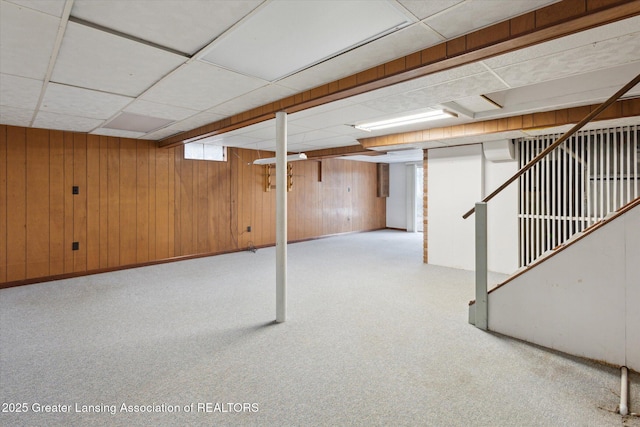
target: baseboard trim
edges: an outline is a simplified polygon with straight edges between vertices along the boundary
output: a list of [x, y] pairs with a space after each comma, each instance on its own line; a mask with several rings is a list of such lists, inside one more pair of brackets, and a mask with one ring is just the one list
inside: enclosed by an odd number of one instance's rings
[[[9, 288], [34, 284], [98, 274], [156, 265], [220, 255], [248, 251], [251, 247], [230, 250], [180, 256], [146, 262], [106, 268], [97, 269], [81, 272], [66, 273], [57, 275], [53, 275], [0, 283], [0, 289], [4, 289]], [[346, 235], [382, 230], [386, 228], [371, 229], [337, 233], [295, 240], [288, 241], [288, 244], [292, 244]], [[275, 243], [263, 245], [253, 247], [257, 249], [261, 249], [275, 246]]]

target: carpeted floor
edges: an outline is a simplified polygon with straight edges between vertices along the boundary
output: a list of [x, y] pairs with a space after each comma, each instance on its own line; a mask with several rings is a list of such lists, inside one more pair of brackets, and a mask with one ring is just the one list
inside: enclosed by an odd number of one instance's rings
[[[640, 418], [618, 416], [614, 411], [619, 401], [620, 371], [478, 330], [467, 323], [467, 302], [473, 298], [473, 273], [422, 264], [422, 235], [389, 230], [327, 238], [289, 246], [289, 321], [275, 325], [275, 250], [270, 248], [79, 278], [0, 290], [0, 391], [2, 403], [1, 426], [132, 426], [139, 425], [374, 426], [638, 426]], [[639, 411], [639, 377], [632, 375], [632, 410]]]

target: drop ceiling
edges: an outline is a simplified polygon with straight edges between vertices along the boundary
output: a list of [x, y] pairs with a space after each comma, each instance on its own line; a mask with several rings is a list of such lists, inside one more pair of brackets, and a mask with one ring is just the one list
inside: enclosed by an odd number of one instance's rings
[[[449, 0], [427, 1], [401, 0], [360, 1], [212, 0], [130, 0], [0, 0], [0, 124], [67, 130], [102, 135], [159, 140], [307, 90], [545, 6], [557, 0]], [[356, 145], [359, 138], [443, 126], [601, 102], [640, 72], [640, 17], [635, 17], [488, 59], [366, 93], [289, 115], [289, 151], [297, 152]], [[269, 151], [275, 150], [273, 121], [267, 121], [207, 139], [210, 144]], [[354, 124], [427, 109], [445, 108], [457, 112], [457, 118], [368, 133], [354, 128]], [[415, 151], [378, 158], [390, 162], [422, 158], [418, 149], [477, 142], [477, 137], [412, 144]], [[640, 96], [640, 86], [626, 96]], [[399, 146], [384, 150], [412, 148]]]

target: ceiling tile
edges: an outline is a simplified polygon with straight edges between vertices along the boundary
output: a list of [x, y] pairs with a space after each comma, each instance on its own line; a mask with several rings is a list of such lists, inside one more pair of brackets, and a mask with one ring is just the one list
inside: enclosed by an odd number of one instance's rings
[[37, 10], [56, 17], [62, 17], [66, 0], [6, 0], [12, 3], [32, 9]]
[[54, 46], [60, 20], [50, 15], [18, 6], [12, 3], [0, 1], [0, 59], [0, 73], [9, 74], [37, 79], [44, 80]]
[[364, 8], [360, 1], [342, 0], [325, 2], [306, 2], [282, 1], [268, 2], [262, 7], [232, 30], [214, 42], [199, 59], [246, 75], [253, 76], [269, 81], [274, 81], [361, 45], [409, 23], [408, 18], [388, 2], [369, 2]]
[[74, 87], [62, 85], [54, 83], [50, 83], [47, 88], [41, 107], [41, 111], [97, 119], [107, 119], [111, 117], [133, 100], [132, 98]]
[[175, 135], [184, 131], [179, 130], [167, 128], [164, 128], [145, 135], [139, 138], [143, 139], [154, 140], [158, 141]]
[[88, 132], [99, 126], [103, 123], [103, 120], [99, 120], [90, 118], [66, 115], [43, 111], [39, 111], [32, 127], [50, 129], [74, 131], [77, 132]]
[[[251, 127], [244, 128], [245, 131], [240, 134], [247, 137], [256, 138], [262, 140], [270, 140], [275, 142], [276, 134], [275, 124], [275, 120], [271, 120], [267, 122], [268, 126], [262, 126], [255, 129]], [[287, 125], [288, 136], [290, 137], [296, 134], [308, 131], [309, 129], [290, 122]]]
[[638, 117], [629, 117], [623, 118], [610, 120], [598, 121], [594, 121], [589, 123], [583, 128], [584, 130], [601, 129], [611, 127], [617, 127], [638, 125]]
[[288, 120], [291, 121], [314, 116], [323, 113], [335, 110], [341, 108], [349, 106], [355, 104], [350, 100], [354, 98], [352, 97], [331, 102], [307, 109], [300, 111], [294, 113], [288, 114]]
[[222, 146], [241, 147], [247, 145], [254, 144], [261, 141], [260, 139], [248, 137], [243, 135], [232, 135], [228, 133], [197, 141], [202, 143]]
[[341, 159], [348, 160], [354, 160], [375, 163], [399, 163], [422, 162], [424, 153], [422, 149], [406, 149], [407, 145], [404, 145], [401, 149], [394, 151], [390, 151], [384, 155], [367, 155], [347, 156], [341, 157]]
[[100, 135], [118, 137], [138, 139], [146, 134], [142, 132], [138, 132], [122, 130], [105, 128], [101, 127], [94, 130], [90, 133], [93, 134]]
[[425, 23], [448, 39], [450, 39], [505, 20], [548, 5], [556, 2], [559, 0], [520, 0], [498, 1], [476, 0], [467, 0], [443, 11], [424, 20]]
[[253, 91], [227, 102], [218, 105], [208, 110], [211, 112], [229, 116], [249, 110], [287, 97], [296, 93], [296, 90], [273, 84], [261, 87]]
[[338, 136], [334, 138], [317, 141], [317, 144], [325, 146], [325, 148], [350, 146], [359, 144], [356, 138], [351, 136]]
[[175, 124], [171, 126], [174, 129], [185, 131], [191, 130], [201, 126], [207, 125], [214, 122], [218, 121], [224, 118], [224, 116], [208, 112], [203, 112], [194, 115]]
[[527, 61], [580, 47], [605, 40], [613, 39], [637, 32], [640, 27], [640, 16], [631, 18], [584, 31], [564, 37], [505, 54], [494, 57], [483, 61], [489, 68], [495, 69]]
[[459, 105], [465, 109], [473, 113], [476, 113], [493, 110], [499, 110], [500, 107], [479, 95], [472, 96], [455, 100], [455, 103]]
[[417, 23], [390, 35], [374, 41], [319, 64], [309, 69], [297, 73], [278, 82], [280, 84], [298, 90], [304, 90], [315, 87], [367, 69], [409, 54], [440, 42], [441, 38], [434, 32], [419, 23]]
[[341, 125], [331, 126], [321, 129], [330, 133], [339, 135], [354, 136], [362, 136], [362, 131], [353, 127], [349, 125], [343, 125], [345, 124]]
[[400, 93], [408, 92], [437, 85], [443, 83], [482, 73], [486, 73], [487, 69], [480, 64], [476, 63], [472, 63], [459, 67], [431, 74], [404, 82], [395, 85], [358, 95], [350, 98], [353, 103], [362, 103], [366, 101], [377, 99]]
[[[503, 109], [476, 114], [477, 119], [501, 117], [538, 111], [572, 107], [582, 105], [594, 104], [602, 102], [635, 77], [640, 69], [640, 63], [636, 62], [580, 75], [567, 77], [537, 84], [487, 94], [490, 98], [503, 105]], [[629, 91], [625, 96], [640, 95], [640, 86]]]
[[196, 61], [182, 67], [172, 74], [164, 79], [143, 95], [142, 99], [160, 103], [198, 110], [205, 110], [252, 91], [267, 84], [267, 82], [246, 76], [201, 62]]
[[383, 113], [379, 110], [361, 105], [350, 105], [345, 107], [340, 108], [315, 115], [289, 121], [291, 123], [313, 129], [320, 129], [332, 126], [346, 125], [354, 123], [359, 121], [371, 119], [378, 117]]
[[178, 121], [183, 120], [199, 112], [198, 111], [179, 107], [171, 105], [161, 104], [137, 99], [127, 106], [123, 111], [126, 112], [149, 116]]
[[640, 32], [591, 44], [569, 50], [529, 60], [494, 70], [500, 77], [512, 87], [517, 87], [584, 73], [608, 67], [640, 61]]
[[299, 144], [295, 143], [297, 144], [289, 144], [287, 148], [289, 152], [300, 153], [307, 152], [315, 150], [319, 150], [325, 148], [325, 147], [319, 145]]
[[489, 72], [484, 73], [475, 75], [404, 93], [394, 95], [365, 102], [362, 105], [390, 114], [406, 112], [432, 107], [444, 102], [453, 101], [475, 95], [507, 88], [503, 83]]
[[421, 0], [398, 0], [403, 6], [419, 19], [423, 19], [445, 10], [465, 0], [431, 0], [427, 1]]
[[140, 43], [82, 25], [69, 21], [52, 76], [54, 82], [130, 96], [137, 96], [184, 62], [186, 58]]
[[[271, 140], [266, 140], [268, 141], [261, 141], [245, 145], [243, 148], [249, 149], [260, 150], [265, 150], [275, 152], [276, 148], [276, 146], [275, 141]], [[264, 155], [260, 157], [269, 157]]]
[[132, 132], [136, 132], [144, 134], [163, 128], [174, 122], [169, 119], [165, 119], [154, 117], [125, 112], [121, 112], [117, 116], [110, 120], [102, 126], [106, 128]]
[[422, 150], [435, 148], [444, 147], [447, 145], [442, 142], [436, 141], [427, 141], [429, 142], [425, 142], [414, 144], [417, 146]]
[[330, 138], [334, 138], [340, 136], [323, 130], [312, 130], [308, 131], [294, 135], [288, 136], [288, 143], [295, 144], [312, 144], [316, 141], [325, 139]]
[[191, 0], [164, 0], [160, 2], [156, 0], [119, 1], [107, 0], [75, 0], [72, 12], [73, 16], [144, 40], [182, 52], [193, 54], [200, 50], [250, 12], [262, 2], [262, 0], [209, 0], [205, 1]]
[[25, 109], [34, 110], [37, 106], [43, 83], [42, 81], [5, 74], [0, 74], [0, 105], [9, 106]]
[[0, 124], [16, 126], [21, 126], [26, 127], [30, 126], [31, 121], [33, 117], [34, 110], [30, 110], [8, 106], [0, 105]]

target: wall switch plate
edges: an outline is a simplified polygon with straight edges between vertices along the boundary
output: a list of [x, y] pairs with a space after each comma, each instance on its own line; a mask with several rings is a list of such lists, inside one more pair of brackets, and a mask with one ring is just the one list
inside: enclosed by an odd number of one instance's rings
[[76, 195], [79, 194], [79, 186], [73, 186], [72, 189], [72, 194]]
[[73, 242], [72, 245], [72, 250], [74, 251], [79, 250], [79, 242]]
[[251, 232], [251, 226], [247, 226], [247, 232]]

